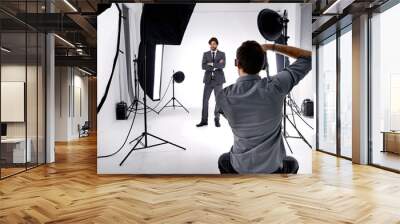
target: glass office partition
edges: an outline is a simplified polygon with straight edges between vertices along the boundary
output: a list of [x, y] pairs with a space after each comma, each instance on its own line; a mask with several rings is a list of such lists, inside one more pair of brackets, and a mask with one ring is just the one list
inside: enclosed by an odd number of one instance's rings
[[353, 157], [352, 156], [352, 37], [351, 26], [348, 26], [346, 29], [342, 30], [339, 42], [340, 48], [340, 88], [340, 155], [349, 158]]
[[[27, 50], [28, 54], [27, 61], [27, 135], [27, 141], [30, 145], [32, 153], [31, 163], [28, 163], [28, 167], [34, 167], [44, 162], [44, 151], [43, 136], [44, 118], [40, 119], [44, 114], [43, 105], [44, 107], [44, 95], [43, 95], [45, 86], [43, 84], [43, 72], [45, 50], [44, 44], [45, 39], [44, 34], [42, 34], [32, 27], [27, 27]], [[27, 13], [43, 13], [45, 9], [45, 2], [41, 1], [31, 1], [27, 3]], [[31, 20], [38, 20], [34, 23], [39, 23], [38, 19], [35, 15]], [[43, 122], [41, 125], [39, 121]]]
[[400, 102], [399, 98], [400, 92], [400, 70], [398, 56], [400, 49], [398, 42], [400, 38], [400, 34], [396, 28], [400, 19], [400, 3], [379, 14], [374, 14], [371, 20], [371, 51], [370, 108], [370, 136], [371, 140], [370, 159], [372, 164], [400, 171]]
[[337, 93], [336, 86], [336, 75], [337, 77], [336, 68], [336, 36], [333, 36], [319, 45], [318, 50], [318, 103], [318, 150], [336, 154], [336, 125], [336, 97]]
[[30, 160], [27, 164], [28, 168], [36, 166], [38, 161], [38, 143], [37, 139], [38, 125], [38, 100], [37, 102], [38, 94], [38, 56], [38, 47], [37, 49], [38, 41], [38, 36], [36, 32], [30, 32], [30, 30], [27, 34], [27, 53], [28, 51], [27, 60], [27, 96], [26, 100], [27, 120], [27, 149], [31, 151], [30, 156]]
[[1, 33], [1, 39], [2, 53], [1, 60], [1, 120], [2, 128], [1, 151], [2, 168], [1, 173], [3, 178], [22, 171], [26, 169], [26, 162], [30, 162], [31, 151], [29, 149], [29, 145], [26, 140], [27, 129], [26, 120], [26, 98], [27, 52], [26, 43], [27, 41], [25, 32], [17, 32], [13, 33]]
[[[45, 122], [46, 109], [45, 107], [46, 105], [45, 101], [46, 97], [46, 75], [45, 71], [46, 61], [46, 37], [44, 33], [37, 31], [37, 53], [38, 51], [37, 60], [37, 161], [38, 165], [46, 163], [46, 157], [45, 128], [46, 120]], [[47, 9], [46, 8], [46, 0], [38, 0], [35, 4], [37, 13], [45, 13]]]
[[45, 45], [46, 44], [45, 35], [31, 26], [15, 18], [17, 17], [22, 18], [26, 15], [25, 12], [32, 13], [43, 12], [44, 1], [15, 1], [13, 2], [1, 2], [0, 7], [4, 6], [15, 9], [16, 16], [8, 13], [0, 12], [0, 43], [1, 47], [0, 66], [0, 96], [0, 108], [1, 132], [2, 134], [0, 148], [0, 179], [4, 178], [36, 166], [45, 163], [45, 94], [46, 90], [45, 81], [45, 62], [46, 58]]

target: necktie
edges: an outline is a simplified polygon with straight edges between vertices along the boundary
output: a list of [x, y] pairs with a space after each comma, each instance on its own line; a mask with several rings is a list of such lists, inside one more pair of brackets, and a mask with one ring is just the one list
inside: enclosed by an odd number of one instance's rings
[[215, 62], [215, 52], [212, 52], [212, 58], [214, 64]]
[[[215, 52], [212, 52], [212, 60], [214, 64], [215, 62]], [[215, 75], [214, 72], [212, 72], [211, 77], [211, 78], [213, 81], [215, 77], [213, 76]]]

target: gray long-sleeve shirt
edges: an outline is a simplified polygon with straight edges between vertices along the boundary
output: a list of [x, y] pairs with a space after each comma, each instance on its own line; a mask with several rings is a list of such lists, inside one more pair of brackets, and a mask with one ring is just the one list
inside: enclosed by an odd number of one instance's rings
[[261, 79], [258, 74], [242, 76], [238, 78], [236, 83], [225, 88], [217, 97], [217, 103], [218, 109], [227, 119], [234, 135], [234, 143], [230, 153], [231, 163], [235, 170], [240, 173], [271, 173], [277, 170], [281, 166], [283, 158], [286, 156], [285, 148], [281, 132], [282, 112], [285, 97], [291, 90], [311, 69], [311, 57], [299, 58], [292, 64], [276, 75], [269, 78]]

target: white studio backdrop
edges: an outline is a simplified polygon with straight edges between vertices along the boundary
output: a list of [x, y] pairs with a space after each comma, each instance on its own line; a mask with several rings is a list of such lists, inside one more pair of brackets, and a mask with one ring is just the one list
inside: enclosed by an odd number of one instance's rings
[[[120, 121], [116, 120], [116, 116], [115, 107], [118, 102], [123, 101], [129, 103], [130, 101], [128, 93], [126, 73], [126, 60], [125, 55], [120, 54], [118, 58], [114, 72], [114, 76], [110, 86], [107, 98], [100, 112], [97, 116], [98, 123], [97, 134], [97, 143], [98, 155], [105, 155], [113, 152], [120, 147], [126, 136], [126, 133], [129, 129], [131, 121]], [[110, 8], [97, 17], [97, 22], [98, 26], [97, 33], [97, 44], [98, 48], [97, 61], [97, 106], [105, 92], [108, 81], [112, 71], [113, 62], [116, 52], [118, 36], [118, 21], [119, 13], [115, 3]], [[139, 27], [142, 5], [140, 2], [135, 4], [129, 4], [130, 12], [131, 30], [136, 32], [131, 32], [131, 36], [132, 56], [137, 55], [140, 41]], [[120, 49], [124, 51], [125, 45], [123, 24], [121, 24], [120, 43]], [[136, 135], [142, 127], [142, 123], [137, 122], [137, 130], [133, 130]], [[98, 170], [102, 168], [101, 163], [99, 163]], [[123, 6], [119, 3], [121, 11]]]
[[[295, 40], [295, 4], [270, 4], [260, 3], [220, 4], [211, 3], [213, 4], [197, 4], [189, 23], [182, 42], [180, 46], [167, 45], [164, 52], [163, 77], [163, 85], [167, 84], [173, 72], [179, 70], [184, 72], [186, 76], [185, 82], [176, 85], [176, 96], [184, 105], [190, 108], [200, 108], [202, 104], [202, 98], [204, 85], [202, 84], [204, 72], [201, 68], [201, 61], [204, 52], [209, 50], [208, 40], [212, 37], [216, 37], [219, 41], [218, 49], [226, 53], [226, 66], [224, 70], [226, 81], [224, 87], [234, 83], [238, 77], [237, 67], [233, 66], [237, 48], [246, 40], [254, 40], [262, 44], [267, 42], [261, 35], [257, 27], [257, 17], [259, 12], [265, 8], [269, 8], [283, 12], [283, 9], [287, 9], [292, 26], [289, 26], [288, 35], [293, 37], [289, 39], [289, 44], [293, 44]], [[276, 70], [274, 54], [269, 54], [270, 74], [274, 74]], [[214, 95], [210, 99], [210, 105], [214, 105]], [[265, 76], [266, 72], [261, 72], [260, 75]]]
[[[195, 8], [184, 35], [181, 45], [177, 46], [165, 45], [163, 59], [161, 95], [164, 93], [174, 71], [183, 71], [186, 77], [184, 82], [175, 85], [175, 94], [178, 100], [191, 111], [197, 112], [201, 109], [204, 84], [202, 83], [204, 72], [201, 68], [202, 53], [209, 50], [208, 41], [211, 37], [217, 37], [219, 41], [219, 49], [226, 53], [226, 66], [224, 70], [226, 79], [225, 87], [235, 82], [238, 77], [237, 69], [234, 65], [236, 51], [242, 42], [249, 40], [254, 40], [262, 44], [266, 42], [257, 28], [257, 16], [262, 9], [269, 8], [281, 12], [286, 8], [290, 20], [288, 28], [289, 45], [299, 46], [311, 50], [311, 32], [303, 33], [311, 30], [311, 13], [307, 16], [301, 15], [305, 8], [311, 12], [311, 4], [295, 4], [247, 3], [232, 3], [228, 4], [216, 3], [198, 3]], [[121, 146], [129, 129], [132, 117], [127, 121], [116, 121], [115, 106], [121, 99], [129, 104], [126, 75], [125, 56], [120, 54], [114, 74], [114, 78], [106, 101], [103, 106], [102, 110], [98, 115], [98, 155], [106, 155], [114, 152]], [[98, 104], [103, 95], [112, 69], [112, 64], [116, 49], [118, 25], [118, 11], [114, 3], [111, 8], [98, 16], [98, 100]], [[140, 39], [139, 28], [142, 4], [138, 3], [127, 4], [130, 9], [130, 20], [132, 55], [137, 55]], [[98, 159], [98, 173], [136, 173], [133, 167], [127, 168], [119, 167], [118, 163], [130, 149], [123, 149], [121, 154], [109, 159]], [[311, 80], [300, 84], [297, 88], [306, 89], [306, 91], [300, 90], [304, 97], [298, 98], [313, 98], [315, 90], [315, 83]], [[148, 120], [150, 129], [157, 130], [163, 128], [161, 123], [156, 121], [164, 112], [159, 115], [149, 114]], [[132, 137], [139, 135], [143, 130], [143, 122], [142, 115], [139, 115], [132, 131]], [[159, 105], [157, 111], [172, 97], [172, 84], [161, 103], [148, 100], [150, 106]], [[276, 72], [275, 55], [271, 53], [268, 56], [271, 76]], [[193, 138], [193, 144], [199, 141], [198, 137], [176, 131], [182, 137]], [[215, 103], [213, 94], [210, 100], [210, 116], [212, 116]], [[226, 144], [231, 143], [231, 131], [227, 129], [226, 138]], [[120, 48], [124, 50], [124, 31], [122, 28]], [[200, 114], [192, 122], [191, 127], [200, 120]], [[215, 163], [219, 155], [212, 155], [217, 158], [211, 162]], [[265, 76], [265, 70], [259, 74]]]

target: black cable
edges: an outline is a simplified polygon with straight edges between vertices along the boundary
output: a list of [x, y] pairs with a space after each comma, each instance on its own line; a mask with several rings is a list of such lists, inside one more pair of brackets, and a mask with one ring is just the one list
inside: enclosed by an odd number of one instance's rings
[[121, 29], [122, 17], [121, 10], [118, 4], [116, 4], [116, 6], [119, 12], [118, 31], [118, 36], [116, 53], [114, 58], [112, 70], [111, 74], [106, 87], [105, 92], [97, 108], [97, 114], [99, 113], [102, 107], [103, 106], [108, 95], [109, 90], [112, 80], [118, 57], [119, 57], [120, 49], [120, 41]]
[[[99, 156], [96, 158], [105, 158], [113, 156], [120, 152], [124, 147], [125, 146], [128, 139], [131, 133], [135, 119], [137, 114], [144, 114], [142, 113], [136, 112], [141, 109], [136, 108], [138, 107], [138, 103], [137, 101], [135, 106], [134, 113], [134, 117], [133, 117], [131, 125], [127, 135], [121, 147], [115, 152], [111, 154], [103, 156]], [[172, 79], [171, 79], [162, 97], [159, 102], [154, 109], [158, 106], [165, 97], [168, 90], [172, 81]], [[142, 110], [144, 109], [142, 108], [141, 108]]]
[[136, 103], [135, 107], [135, 111], [130, 128], [126, 137], [125, 140], [120, 148], [115, 152], [111, 154], [103, 156], [99, 156], [96, 158], [105, 158], [113, 156], [120, 152], [124, 147], [126, 145], [126, 141], [127, 142], [133, 127], [134, 122], [136, 117], [137, 112], [136, 111], [138, 103]]
[[[155, 112], [153, 110], [154, 110], [156, 110], [156, 109], [160, 104], [165, 97], [172, 82], [172, 78], [171, 78], [163, 95], [160, 99], [158, 103], [152, 108], [154, 109], [152, 110], [149, 110], [149, 112]], [[136, 109], [139, 110], [144, 110], [144, 108], [138, 108], [140, 109]], [[138, 111], [138, 114], [145, 114], [143, 113], [139, 113]], [[138, 94], [139, 96], [140, 98], [140, 93]]]

